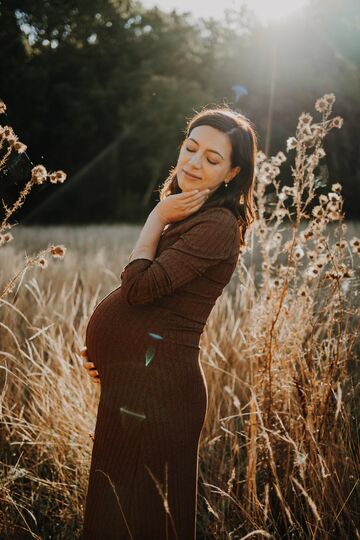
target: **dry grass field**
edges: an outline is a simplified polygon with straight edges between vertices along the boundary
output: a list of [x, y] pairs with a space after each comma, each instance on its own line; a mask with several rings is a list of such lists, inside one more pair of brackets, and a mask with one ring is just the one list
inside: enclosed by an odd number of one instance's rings
[[[339, 119], [330, 120], [332, 94], [318, 101], [315, 108], [324, 115], [317, 125], [308, 114], [301, 114], [295, 140], [288, 140], [288, 151], [296, 149], [293, 179], [281, 188], [277, 179], [284, 154], [269, 158], [259, 152], [255, 196], [257, 219], [248, 232], [246, 249], [240, 253], [237, 269], [211, 313], [200, 342], [200, 357], [209, 390], [209, 409], [200, 444], [198, 515], [198, 539], [238, 540], [252, 537], [282, 539], [341, 539], [360, 538], [359, 523], [359, 280], [360, 224], [344, 221], [341, 185], [337, 182], [318, 194], [316, 167], [325, 154], [320, 143], [331, 127], [341, 127]], [[141, 228], [128, 225], [73, 227], [24, 227], [19, 224], [11, 237], [0, 236], [0, 368], [1, 416], [0, 538], [75, 539], [80, 535], [100, 385], [95, 386], [83, 367], [79, 352], [84, 343], [87, 322], [97, 303], [119, 284], [120, 276]], [[49, 246], [66, 246], [65, 256], [52, 259], [49, 249], [39, 258], [35, 254]], [[12, 290], [4, 292], [15, 273], [20, 272]], [[23, 274], [25, 255], [35, 258]]]
[[[355, 343], [359, 320], [355, 320], [359, 276], [343, 282], [341, 304], [334, 293], [314, 290], [310, 301], [298, 295], [299, 285], [288, 291], [273, 338], [270, 357], [269, 333], [278, 309], [280, 291], [264, 281], [260, 250], [252, 233], [248, 249], [239, 259], [238, 269], [213, 310], [201, 340], [201, 360], [209, 388], [209, 409], [200, 449], [199, 502], [199, 538], [240, 538], [252, 529], [281, 538], [286, 530], [295, 538], [355, 538], [356, 491], [358, 456], [356, 401], [358, 347]], [[97, 302], [119, 284], [119, 277], [141, 228], [130, 226], [24, 228], [20, 224], [16, 231], [16, 241], [0, 249], [1, 282], [6, 282], [14, 268], [20, 267], [25, 251], [30, 255], [49, 243], [64, 243], [67, 247], [65, 259], [53, 262], [45, 269], [32, 267], [27, 271], [14, 303], [3, 299], [1, 306], [1, 401], [2, 409], [1, 508], [2, 538], [20, 538], [19, 527], [35, 531], [34, 538], [76, 538], [80, 529], [92, 441], [89, 433], [93, 433], [100, 388], [92, 383], [82, 367], [78, 352], [83, 343], [87, 321]], [[359, 225], [348, 224], [347, 238], [359, 234]]]

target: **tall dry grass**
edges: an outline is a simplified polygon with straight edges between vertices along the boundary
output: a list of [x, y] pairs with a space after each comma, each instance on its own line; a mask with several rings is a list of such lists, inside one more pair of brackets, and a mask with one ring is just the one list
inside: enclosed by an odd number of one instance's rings
[[[32, 166], [30, 177], [26, 182], [15, 202], [8, 206], [2, 197], [2, 206], [4, 210], [4, 215], [1, 219], [0, 228], [0, 248], [15, 239], [11, 232], [5, 232], [12, 229], [17, 223], [10, 224], [10, 219], [23, 204], [35, 186], [44, 184], [48, 181], [53, 184], [62, 183], [67, 179], [66, 173], [61, 170], [49, 172], [43, 164]], [[0, 290], [0, 299], [14, 291], [16, 284], [17, 288], [14, 297], [15, 298], [28, 269], [33, 266], [39, 266], [45, 269], [48, 265], [48, 256], [50, 255], [56, 258], [63, 258], [67, 249], [62, 245], [57, 246], [50, 244], [49, 246], [31, 257], [25, 256], [25, 260], [7, 282], [3, 284]], [[4, 181], [9, 171], [9, 167], [14, 167], [14, 162], [19, 162], [23, 156], [33, 165], [26, 153], [27, 147], [18, 137], [11, 126], [7, 125], [0, 125], [0, 171], [1, 175], [0, 180]], [[4, 102], [0, 100], [0, 115], [5, 115], [7, 108]], [[4, 190], [0, 187], [0, 193], [3, 194]], [[10, 163], [13, 158], [13, 164]]]
[[[288, 151], [296, 151], [292, 180], [282, 189], [278, 177], [285, 156], [282, 152], [270, 159], [259, 152], [257, 164], [256, 203], [258, 219], [248, 234], [248, 248], [241, 254], [236, 272], [211, 314], [201, 340], [201, 359], [209, 388], [209, 410], [200, 445], [198, 539], [284, 538], [299, 539], [358, 538], [358, 527], [358, 426], [359, 290], [358, 256], [360, 249], [359, 224], [344, 223], [340, 183], [335, 181], [330, 190], [322, 186], [319, 163], [324, 159], [323, 140], [330, 129], [341, 126], [341, 118], [331, 118], [334, 97], [330, 94], [317, 101], [316, 108], [322, 117], [315, 123], [309, 114], [301, 114], [295, 137], [288, 140]], [[44, 268], [30, 266], [14, 297], [8, 294], [0, 300], [1, 418], [0, 537], [8, 538], [36, 538], [73, 539], [79, 536], [88, 477], [93, 432], [100, 389], [84, 372], [78, 352], [83, 345], [87, 321], [98, 301], [118, 285], [120, 274], [141, 228], [128, 226], [41, 229], [19, 225], [15, 242], [7, 242], [0, 249], [1, 270], [0, 283], [6, 283], [22, 264], [21, 249], [39, 250], [47, 241], [67, 243], [67, 257]]]

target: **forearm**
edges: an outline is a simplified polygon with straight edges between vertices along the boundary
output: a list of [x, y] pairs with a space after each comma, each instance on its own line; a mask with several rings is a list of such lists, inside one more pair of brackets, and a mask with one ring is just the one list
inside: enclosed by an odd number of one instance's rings
[[148, 216], [133, 250], [130, 255], [129, 262], [134, 259], [143, 258], [154, 260], [158, 244], [165, 225], [161, 220], [156, 212], [153, 209]]

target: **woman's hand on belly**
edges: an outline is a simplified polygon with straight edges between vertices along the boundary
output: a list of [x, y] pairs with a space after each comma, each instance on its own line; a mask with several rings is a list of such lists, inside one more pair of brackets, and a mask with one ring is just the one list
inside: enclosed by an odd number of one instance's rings
[[91, 378], [92, 382], [96, 383], [100, 383], [100, 380], [99, 375], [94, 363], [92, 362], [87, 361], [87, 356], [88, 358], [87, 352], [87, 348], [85, 345], [80, 351], [80, 356], [84, 359], [83, 363], [83, 367], [87, 370], [88, 374]]

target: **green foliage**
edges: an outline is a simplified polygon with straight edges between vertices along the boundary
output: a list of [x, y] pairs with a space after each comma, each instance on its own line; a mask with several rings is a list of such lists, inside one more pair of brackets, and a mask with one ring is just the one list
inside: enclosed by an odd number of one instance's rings
[[[185, 14], [163, 12], [157, 9], [146, 10], [141, 3], [109, 0], [71, 0], [61, 1], [0, 0], [0, 63], [1, 97], [7, 104], [9, 122], [28, 146], [30, 159], [51, 169], [60, 166], [69, 173], [69, 183], [80, 174], [81, 178], [71, 186], [57, 189], [56, 212], [41, 205], [51, 195], [46, 187], [39, 189], [18, 219], [33, 221], [49, 221], [51, 216], [61, 221], [111, 221], [138, 218], [146, 213], [157, 199], [156, 189], [164, 180], [175, 163], [186, 120], [198, 109], [207, 105], [226, 102], [234, 108], [239, 108], [254, 121], [262, 145], [271, 153], [284, 149], [283, 142], [294, 129], [299, 113], [310, 108], [317, 97], [327, 92], [335, 92], [338, 112], [344, 119], [344, 128], [339, 136], [327, 140], [327, 167], [330, 180], [343, 180], [346, 216], [355, 218], [360, 206], [358, 184], [360, 170], [355, 145], [357, 134], [359, 63], [359, 7], [356, 0], [312, 0], [308, 8], [294, 20], [264, 28], [245, 10], [228, 10], [225, 22], [208, 19], [196, 20]], [[96, 161], [100, 171], [89, 170], [89, 164], [115, 141], [119, 141], [116, 153]], [[232, 87], [240, 83], [249, 90], [236, 104]], [[130, 192], [136, 204], [130, 208], [123, 205]]]

